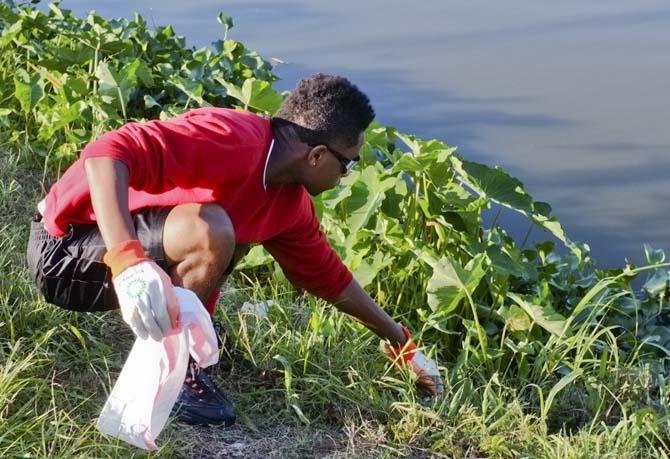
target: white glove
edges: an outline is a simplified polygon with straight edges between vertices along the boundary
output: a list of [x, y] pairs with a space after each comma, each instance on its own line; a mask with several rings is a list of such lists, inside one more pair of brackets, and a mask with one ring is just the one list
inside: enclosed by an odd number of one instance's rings
[[432, 359], [428, 359], [422, 351], [417, 350], [414, 354], [413, 358], [407, 362], [412, 371], [419, 377], [420, 384], [434, 394], [442, 394], [444, 390], [444, 384], [441, 378], [436, 362]]
[[409, 329], [403, 326], [401, 328], [407, 340], [406, 344], [396, 347], [384, 343], [383, 349], [385, 353], [391, 357], [396, 365], [402, 367], [405, 363], [418, 377], [418, 385], [435, 395], [443, 393], [444, 387], [436, 362], [432, 359], [428, 359], [424, 353], [417, 349], [416, 345], [413, 341]]
[[169, 335], [172, 329], [168, 307], [179, 308], [173, 286], [170, 278], [154, 261], [146, 260], [125, 269], [113, 279], [113, 283], [120, 307], [123, 319], [140, 339], [146, 339], [148, 335], [157, 342]]

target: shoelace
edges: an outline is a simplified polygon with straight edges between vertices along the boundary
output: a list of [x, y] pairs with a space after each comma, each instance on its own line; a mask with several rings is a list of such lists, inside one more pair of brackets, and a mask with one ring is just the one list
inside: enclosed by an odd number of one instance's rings
[[210, 377], [210, 376], [206, 370], [199, 367], [196, 362], [191, 362], [185, 379], [185, 383], [188, 384], [200, 395], [206, 391], [211, 393], [218, 394], [216, 387]]
[[192, 389], [196, 390], [198, 394], [204, 393], [204, 389], [197, 384], [200, 379], [200, 374], [202, 370], [197, 365], [195, 362], [190, 362], [188, 370], [187, 375], [185, 379], [185, 383], [190, 385]]

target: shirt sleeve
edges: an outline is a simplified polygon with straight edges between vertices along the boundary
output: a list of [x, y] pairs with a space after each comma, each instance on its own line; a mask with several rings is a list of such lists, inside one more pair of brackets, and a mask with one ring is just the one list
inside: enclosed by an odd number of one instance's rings
[[[211, 109], [201, 109], [192, 111], [172, 119], [162, 121], [156, 120], [144, 123], [129, 122], [119, 129], [105, 134], [90, 144], [82, 151], [81, 158], [85, 159], [102, 156], [111, 157], [124, 163], [129, 171], [129, 185], [135, 189], [155, 193], [159, 193], [176, 186], [184, 188], [203, 187], [214, 184], [224, 176], [228, 179], [233, 180], [244, 171], [249, 171], [246, 156], [240, 154], [240, 143], [237, 131], [242, 126], [236, 126], [236, 122]], [[257, 142], [261, 143], [265, 139], [259, 138]]]
[[329, 301], [334, 301], [349, 284], [353, 277], [351, 273], [331, 246], [322, 230], [312, 202], [305, 192], [301, 205], [301, 216], [293, 227], [277, 236], [265, 241], [263, 245], [279, 264], [287, 277], [295, 286], [302, 288], [313, 294]]

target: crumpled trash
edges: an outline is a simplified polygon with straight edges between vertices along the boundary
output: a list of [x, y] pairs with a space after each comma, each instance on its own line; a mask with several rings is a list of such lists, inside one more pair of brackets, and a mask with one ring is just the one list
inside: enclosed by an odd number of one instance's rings
[[97, 422], [98, 429], [105, 434], [116, 437], [142, 449], [157, 449], [155, 441], [165, 425], [185, 379], [190, 353], [202, 368], [215, 364], [218, 360], [218, 348], [216, 336], [209, 314], [195, 294], [190, 290], [174, 287], [180, 307], [180, 325], [175, 332], [159, 341], [148, 338], [144, 340], [137, 338], [114, 387], [102, 410]]
[[268, 308], [274, 304], [274, 300], [267, 300], [267, 301], [259, 303], [254, 304], [249, 302], [244, 302], [240, 308], [240, 312], [245, 313], [253, 314], [261, 318], [267, 318], [268, 314]]

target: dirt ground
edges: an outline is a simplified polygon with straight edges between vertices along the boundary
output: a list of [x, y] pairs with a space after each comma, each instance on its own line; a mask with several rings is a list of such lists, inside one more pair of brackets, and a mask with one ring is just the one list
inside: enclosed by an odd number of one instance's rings
[[375, 419], [360, 420], [356, 423], [333, 419], [332, 423], [319, 421], [307, 425], [303, 424], [290, 412], [281, 409], [271, 394], [266, 402], [273, 414], [263, 414], [264, 408], [245, 397], [245, 393], [262, 390], [260, 386], [281, 385], [274, 378], [261, 375], [259, 369], [252, 369], [246, 364], [232, 369], [218, 369], [215, 379], [236, 404], [237, 424], [227, 428], [218, 426], [191, 426], [176, 422], [171, 425], [172, 437], [185, 458], [193, 459], [216, 458], [310, 458], [378, 457], [389, 456], [378, 447], [383, 438], [363, 438], [359, 432], [381, 432], [381, 427]]
[[282, 384], [271, 375], [240, 361], [238, 353], [235, 359], [237, 363], [233, 369], [227, 368], [225, 361], [215, 373], [215, 380], [236, 404], [237, 424], [227, 428], [218, 426], [194, 426], [173, 422], [170, 428], [170, 434], [184, 458], [193, 459], [217, 458], [358, 458], [407, 457], [419, 458], [440, 457], [429, 451], [408, 447], [399, 449], [392, 446], [386, 430], [380, 421], [360, 410], [354, 414], [344, 415], [335, 408], [324, 410], [323, 420], [317, 420], [307, 425], [300, 422], [292, 411], [284, 411], [282, 396], [271, 395], [273, 391], [265, 392], [264, 402], [260, 403], [248, 394]]
[[185, 426], [181, 434], [185, 443], [189, 445], [190, 451], [189, 458], [197, 459], [212, 458], [271, 458], [302, 457], [345, 457], [350, 456], [347, 441], [346, 435], [333, 430], [316, 429], [308, 426], [278, 426], [253, 430], [240, 422], [229, 428], [209, 428]]
[[445, 457], [429, 451], [411, 448], [395, 449], [359, 436], [350, 427], [285, 425], [265, 426], [261, 428], [252, 429], [242, 421], [229, 428], [209, 427], [196, 427], [181, 425], [175, 425], [179, 430], [177, 443], [183, 445], [183, 457], [191, 459], [220, 458], [248, 458], [252, 459], [269, 458], [367, 458], [400, 457], [422, 458]]

